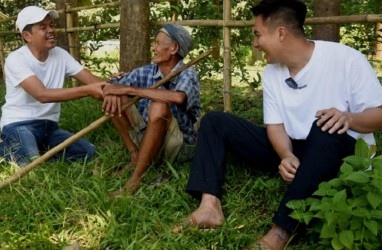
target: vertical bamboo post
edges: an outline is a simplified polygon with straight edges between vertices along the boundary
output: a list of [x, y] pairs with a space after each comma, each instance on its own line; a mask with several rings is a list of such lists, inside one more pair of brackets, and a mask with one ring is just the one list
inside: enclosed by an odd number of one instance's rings
[[[74, 59], [76, 54], [75, 47], [76, 47], [75, 44], [74, 35], [72, 31], [67, 31], [68, 29], [73, 28], [73, 16], [71, 11], [71, 3], [66, 3], [65, 7], [66, 21], [66, 32], [68, 41], [69, 51], [70, 55], [74, 57]], [[71, 80], [72, 86], [76, 86], [79, 84], [75, 81], [76, 80], [72, 78]]]
[[[71, 10], [71, 5], [70, 3], [66, 3], [66, 29], [74, 28], [73, 27], [73, 18], [72, 14], [70, 10]], [[73, 32], [70, 32], [66, 31], [67, 33], [69, 49], [69, 53], [74, 57], [75, 53], [74, 49], [75, 45], [74, 36], [73, 37]]]
[[375, 59], [378, 60], [382, 60], [382, 22], [379, 22], [375, 24], [376, 40], [376, 44], [375, 48], [376, 50], [375, 55]]
[[[175, 8], [174, 8], [172, 12], [172, 16], [171, 19], [174, 23], [175, 22], [178, 20], [178, 16], [176, 11]], [[169, 1], [170, 5], [178, 5], [179, 1], [180, 0], [171, 0]]]
[[232, 6], [231, 0], [224, 0], [223, 6], [224, 12], [223, 19], [223, 38], [224, 54], [223, 73], [224, 89], [223, 91], [224, 109], [225, 112], [232, 112], [231, 87], [232, 80], [231, 77], [231, 50], [232, 52], [231, 43], [231, 29], [227, 26], [227, 22], [231, 19], [231, 4]]
[[4, 53], [3, 40], [1, 36], [0, 37], [0, 60], [1, 72], [1, 76], [3, 77], [5, 76], [4, 71], [4, 66], [5, 60]]

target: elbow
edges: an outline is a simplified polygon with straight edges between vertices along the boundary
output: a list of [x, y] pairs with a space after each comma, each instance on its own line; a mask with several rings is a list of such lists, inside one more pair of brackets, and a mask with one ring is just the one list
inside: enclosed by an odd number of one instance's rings
[[36, 96], [34, 97], [38, 102], [43, 103], [43, 104], [52, 102], [52, 101], [48, 96], [42, 95], [38, 95], [40, 96]]
[[41, 103], [46, 104], [44, 103], [49, 103], [50, 101], [49, 102], [48, 98], [44, 97], [39, 97], [35, 99]]
[[183, 92], [178, 92], [174, 100], [175, 104], [181, 106], [179, 105], [184, 105], [186, 103], [187, 99], [186, 93], [185, 95]]

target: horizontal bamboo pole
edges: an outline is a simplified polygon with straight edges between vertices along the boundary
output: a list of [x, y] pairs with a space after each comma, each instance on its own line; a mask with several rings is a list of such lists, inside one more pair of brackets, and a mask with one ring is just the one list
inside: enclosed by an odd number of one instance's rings
[[[112, 117], [105, 115], [93, 122], [85, 128], [81, 130], [67, 139], [63, 142], [51, 149], [41, 156], [37, 158], [25, 167], [21, 168], [13, 175], [9, 177], [0, 183], [0, 189], [1, 189], [9, 185], [39, 166], [41, 164], [52, 157], [59, 152], [65, 149], [65, 148], [79, 139], [89, 132], [97, 128]], [[159, 81], [154, 84], [151, 88], [157, 88], [162, 85], [168, 81], [172, 78], [178, 75], [183, 71], [213, 53], [213, 49], [206, 52], [191, 60], [187, 63], [177, 70], [172, 72], [168, 75]], [[136, 96], [128, 101], [125, 105], [123, 105], [122, 109], [126, 109], [128, 107], [132, 105], [140, 99], [138, 96]]]
[[[120, 6], [120, 1], [116, 1], [114, 2], [106, 3], [93, 5], [87, 6], [76, 7], [72, 8], [69, 10], [59, 9], [61, 10], [55, 10], [59, 13], [70, 12], [76, 12], [84, 10], [94, 9], [96, 8], [113, 7]], [[4, 23], [9, 21], [16, 20], [17, 16], [13, 16], [3, 19], [0, 20], [0, 23]], [[155, 3], [166, 2], [170, 2], [173, 0], [149, 0], [149, 1]]]
[[[322, 17], [307, 18], [305, 24], [306, 25], [329, 24], [336, 24], [359, 23], [373, 23], [382, 22], [382, 14], [371, 14], [369, 15], [360, 15], [344, 16]], [[229, 21], [217, 20], [181, 20], [177, 21], [163, 21], [151, 22], [155, 26], [162, 26], [169, 23], [176, 23], [185, 26], [196, 27], [194, 26], [215, 27], [238, 27], [236, 28], [245, 27], [249, 27], [253, 26], [253, 20], [233, 20]], [[64, 32], [87, 31], [93, 31], [98, 29], [115, 28], [119, 28], [121, 24], [117, 23], [108, 23], [104, 24], [97, 24], [92, 26], [76, 27], [65, 29], [61, 28], [56, 30], [58, 32]], [[0, 35], [19, 33], [15, 30], [13, 31], [0, 31]], [[1, 20], [0, 23], [3, 21], [5, 20]]]

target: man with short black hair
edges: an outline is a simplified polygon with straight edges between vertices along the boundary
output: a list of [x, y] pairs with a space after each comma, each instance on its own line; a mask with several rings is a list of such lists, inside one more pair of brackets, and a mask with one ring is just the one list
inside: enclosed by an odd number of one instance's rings
[[[14, 161], [20, 166], [24, 166], [43, 152], [49, 150], [72, 136], [70, 132], [60, 129], [58, 125], [60, 114], [60, 102], [67, 101], [89, 96], [102, 100], [102, 87], [107, 84], [84, 68], [63, 49], [56, 47], [56, 38], [54, 24], [54, 19], [58, 18], [58, 13], [53, 10], [48, 11], [35, 6], [29, 6], [20, 11], [17, 17], [16, 25], [26, 44], [20, 48], [10, 53], [5, 62], [4, 66], [6, 87], [5, 103], [2, 108], [1, 125], [2, 132], [1, 137], [3, 141], [1, 145], [3, 156], [8, 160]], [[86, 140], [82, 138], [66, 148], [64, 152], [60, 152], [52, 158], [56, 159], [79, 160], [91, 159], [96, 153], [95, 146]], [[63, 88], [65, 76], [71, 76], [83, 83], [83, 87]]]
[[[251, 10], [255, 17], [253, 46], [264, 52], [264, 57], [268, 64], [263, 75], [264, 128], [230, 114], [216, 112], [207, 114], [202, 120], [194, 159], [186, 191], [195, 198], [201, 200], [200, 205], [185, 221], [183, 226], [194, 226], [200, 228], [214, 228], [223, 225], [224, 217], [221, 203], [227, 153], [231, 152], [257, 170], [273, 173], [279, 172], [282, 178], [289, 184], [273, 220], [274, 224], [267, 234], [254, 244], [253, 249], [284, 249], [290, 237], [296, 230], [298, 222], [289, 216], [291, 210], [285, 206], [288, 201], [307, 198], [315, 191], [320, 183], [336, 177], [344, 157], [353, 154], [356, 140], [361, 137], [370, 145], [374, 145], [375, 141], [372, 133], [382, 128], [382, 88], [371, 66], [363, 55], [352, 48], [336, 43], [306, 39], [303, 26], [307, 9], [304, 3], [298, 0], [263, 0]], [[174, 231], [179, 232], [182, 227], [177, 227]]]

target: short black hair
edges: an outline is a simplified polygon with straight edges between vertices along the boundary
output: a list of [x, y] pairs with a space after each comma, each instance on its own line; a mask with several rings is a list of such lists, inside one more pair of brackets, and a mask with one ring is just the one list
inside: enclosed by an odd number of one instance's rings
[[303, 24], [304, 26], [305, 19], [307, 12], [307, 8], [304, 2], [297, 0], [261, 0], [259, 4], [255, 6], [251, 9], [254, 16], [262, 16], [264, 21], [272, 19], [272, 20], [280, 20], [292, 30], [304, 34], [304, 29]]
[[24, 31], [31, 32], [32, 30], [32, 28], [34, 24], [27, 24], [22, 31], [23, 33]]

